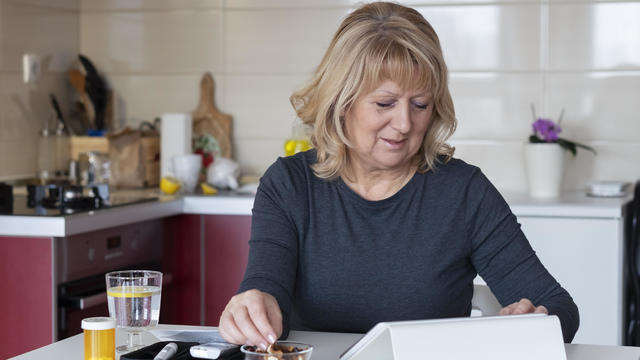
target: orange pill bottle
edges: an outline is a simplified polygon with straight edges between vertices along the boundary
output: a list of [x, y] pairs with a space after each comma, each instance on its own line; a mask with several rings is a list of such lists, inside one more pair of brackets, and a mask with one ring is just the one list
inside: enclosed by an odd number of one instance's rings
[[83, 319], [81, 324], [84, 334], [84, 360], [115, 360], [115, 319], [107, 317], [93, 317], [89, 318]]

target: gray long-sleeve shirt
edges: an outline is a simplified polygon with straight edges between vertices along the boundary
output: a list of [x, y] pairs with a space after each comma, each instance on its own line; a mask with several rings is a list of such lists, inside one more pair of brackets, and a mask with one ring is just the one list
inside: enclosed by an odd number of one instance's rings
[[310, 166], [316, 159], [314, 150], [277, 160], [261, 179], [254, 203], [248, 266], [239, 291], [256, 289], [270, 293], [276, 298], [283, 313], [284, 337], [290, 328], [321, 331], [366, 332], [377, 322], [466, 316], [470, 315], [474, 276], [479, 272], [503, 306], [528, 297], [536, 306], [543, 305], [560, 319], [565, 342], [571, 342], [579, 325], [578, 309], [570, 296], [547, 271], [536, 256], [505, 201], [479, 169], [455, 158], [438, 165], [436, 170], [416, 174], [402, 189], [389, 198], [378, 201], [365, 200], [350, 189], [342, 180], [328, 181], [316, 177]]

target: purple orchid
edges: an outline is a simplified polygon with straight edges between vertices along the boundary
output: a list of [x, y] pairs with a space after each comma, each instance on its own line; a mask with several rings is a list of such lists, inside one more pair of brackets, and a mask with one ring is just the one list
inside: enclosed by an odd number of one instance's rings
[[537, 117], [534, 104], [531, 104], [531, 108], [534, 121], [532, 124], [533, 133], [529, 137], [529, 143], [556, 143], [561, 147], [571, 152], [575, 156], [577, 153], [577, 148], [582, 148], [596, 154], [595, 149], [589, 146], [572, 141], [567, 139], [561, 138], [557, 135], [563, 130], [559, 125], [562, 120], [564, 114], [564, 110], [563, 108], [558, 119], [558, 125], [550, 119], [542, 118]]
[[532, 123], [532, 128], [535, 135], [541, 140], [545, 142], [558, 142], [558, 134], [562, 131], [561, 127], [553, 122], [552, 120], [543, 118], [538, 118]]

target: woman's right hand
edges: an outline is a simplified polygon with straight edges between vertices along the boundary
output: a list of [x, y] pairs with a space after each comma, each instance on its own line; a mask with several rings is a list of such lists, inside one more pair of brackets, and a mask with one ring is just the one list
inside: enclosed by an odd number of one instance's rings
[[269, 344], [274, 343], [282, 333], [282, 315], [277, 300], [270, 294], [258, 290], [252, 289], [233, 296], [227, 305], [220, 318], [219, 325], [219, 330], [222, 337], [230, 343], [257, 346], [265, 350]]

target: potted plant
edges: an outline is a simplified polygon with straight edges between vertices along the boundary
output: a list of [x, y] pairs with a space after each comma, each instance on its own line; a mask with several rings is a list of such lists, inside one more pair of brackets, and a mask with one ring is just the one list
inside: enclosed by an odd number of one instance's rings
[[533, 118], [532, 129], [533, 133], [529, 136], [528, 143], [525, 147], [525, 162], [529, 188], [529, 193], [532, 197], [545, 198], [550, 198], [557, 197], [560, 193], [565, 167], [567, 151], [576, 156], [578, 147], [596, 153], [595, 148], [566, 139], [559, 136], [562, 131], [560, 124], [564, 113], [564, 108], [560, 113], [557, 123], [548, 118], [537, 117], [534, 106], [532, 105]]

